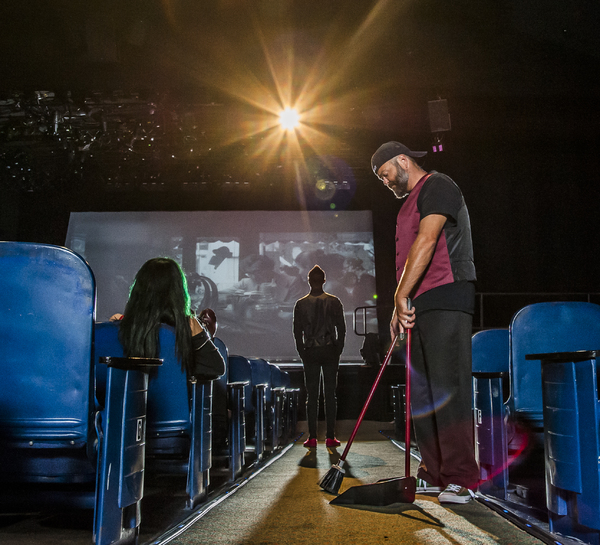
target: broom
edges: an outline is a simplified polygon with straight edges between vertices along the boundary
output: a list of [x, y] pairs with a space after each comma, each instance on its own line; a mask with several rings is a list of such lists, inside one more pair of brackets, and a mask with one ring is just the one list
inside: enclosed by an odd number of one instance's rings
[[[322, 489], [333, 494], [337, 494], [339, 490], [345, 474], [343, 467], [348, 453], [359, 428], [376, 389], [384, 371], [390, 360], [398, 337], [395, 337], [392, 342], [382, 365], [360, 414], [353, 431], [341, 456], [337, 464], [334, 464], [318, 483]], [[403, 333], [400, 337], [403, 338]]]

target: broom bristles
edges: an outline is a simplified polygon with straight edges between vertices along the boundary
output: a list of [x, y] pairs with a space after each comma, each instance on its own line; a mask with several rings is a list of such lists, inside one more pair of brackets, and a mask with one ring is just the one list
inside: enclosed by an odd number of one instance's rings
[[337, 494], [339, 491], [342, 482], [345, 475], [345, 471], [342, 467], [343, 465], [343, 461], [341, 461], [338, 466], [334, 464], [318, 483], [320, 487], [324, 490], [333, 494]]

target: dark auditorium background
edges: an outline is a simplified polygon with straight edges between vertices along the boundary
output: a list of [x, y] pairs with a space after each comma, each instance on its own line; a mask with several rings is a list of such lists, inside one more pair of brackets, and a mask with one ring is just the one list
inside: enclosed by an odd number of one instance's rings
[[[379, 296], [390, 298], [394, 288], [394, 223], [399, 204], [369, 170], [369, 157], [381, 143], [393, 139], [430, 152], [426, 167], [448, 173], [462, 189], [471, 213], [479, 292], [599, 293], [600, 109], [600, 4], [595, 0], [452, 0], [275, 0], [89, 0], [3, 0], [0, 4], [0, 239], [64, 244], [70, 211], [182, 210], [276, 210], [329, 209], [335, 198], [309, 199], [318, 174], [309, 168], [299, 183], [289, 135], [277, 135], [278, 127], [263, 129], [278, 96], [303, 100], [314, 113], [309, 129], [300, 135], [299, 150], [314, 163], [325, 157], [335, 157], [350, 167], [355, 183], [351, 196], [339, 205], [348, 210], [372, 210]], [[433, 154], [428, 102], [446, 99], [452, 128], [441, 133], [444, 151]]]

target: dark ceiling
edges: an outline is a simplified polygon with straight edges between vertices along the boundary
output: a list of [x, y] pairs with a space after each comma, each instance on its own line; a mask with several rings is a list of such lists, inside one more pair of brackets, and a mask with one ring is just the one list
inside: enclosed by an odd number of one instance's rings
[[501, 3], [490, 0], [349, 1], [249, 0], [112, 0], [79, 2], [74, 0], [5, 0], [0, 4], [3, 89], [20, 89], [42, 86], [65, 89], [143, 89], [196, 92], [198, 88], [237, 93], [243, 91], [235, 86], [254, 79], [271, 89], [273, 70], [286, 80], [288, 68], [296, 91], [314, 71], [325, 81], [324, 91], [335, 94], [354, 89], [427, 89], [443, 93], [466, 91], [495, 95], [499, 93], [520, 94], [561, 92], [573, 85], [572, 77], [599, 60], [600, 40], [597, 30], [600, 8], [594, 0], [509, 0]]

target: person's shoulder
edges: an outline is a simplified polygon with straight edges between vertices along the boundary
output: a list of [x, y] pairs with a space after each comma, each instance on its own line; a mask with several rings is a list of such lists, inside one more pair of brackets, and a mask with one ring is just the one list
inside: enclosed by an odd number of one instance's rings
[[311, 297], [309, 292], [309, 294], [304, 295], [304, 296], [299, 298], [296, 302], [295, 305], [301, 305], [303, 304]]
[[327, 298], [329, 298], [336, 301], [341, 303], [341, 302], [340, 298], [330, 293], [326, 292], [325, 291], [323, 295]]
[[455, 206], [460, 206], [463, 197], [460, 189], [456, 183], [447, 175], [433, 171], [427, 180], [426, 180], [418, 197], [417, 205], [421, 211], [425, 205], [428, 209], [432, 205], [435, 209], [441, 201], [451, 203]]
[[460, 189], [451, 177], [445, 174], [436, 171], [432, 171], [427, 179], [424, 183], [423, 190], [433, 190], [437, 189], [444, 190], [456, 191], [460, 194]]

